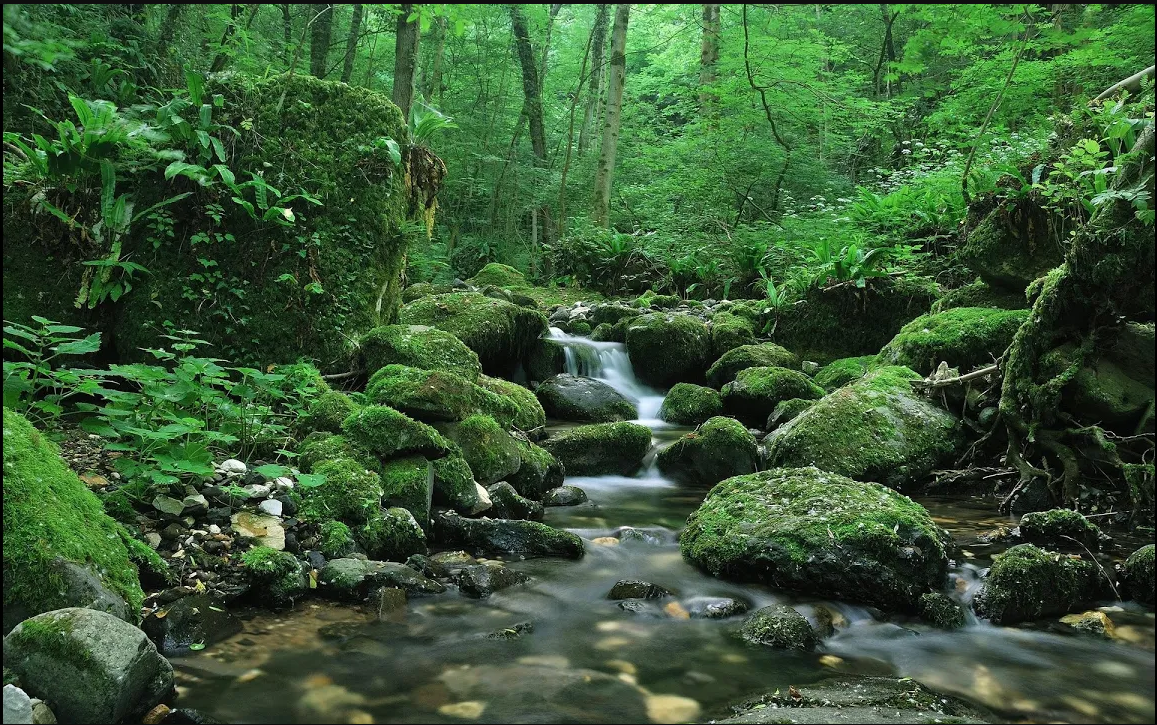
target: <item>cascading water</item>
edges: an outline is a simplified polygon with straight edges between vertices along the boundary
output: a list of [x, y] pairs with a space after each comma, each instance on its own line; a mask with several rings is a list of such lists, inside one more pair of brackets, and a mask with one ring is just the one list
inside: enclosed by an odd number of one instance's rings
[[666, 427], [666, 423], [657, 418], [664, 396], [661, 392], [641, 383], [636, 378], [624, 344], [613, 342], [595, 342], [588, 338], [570, 335], [552, 326], [549, 337], [564, 349], [566, 373], [596, 379], [608, 385], [635, 403], [639, 413], [638, 422], [653, 428]]

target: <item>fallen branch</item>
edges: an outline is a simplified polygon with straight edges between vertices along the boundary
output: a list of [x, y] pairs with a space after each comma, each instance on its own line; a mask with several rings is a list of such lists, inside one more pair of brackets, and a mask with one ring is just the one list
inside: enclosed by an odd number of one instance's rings
[[989, 376], [999, 371], [999, 363], [993, 364], [979, 369], [963, 375], [956, 376], [951, 378], [937, 379], [930, 377], [917, 381], [910, 382], [914, 388], [931, 389], [936, 389], [966, 382], [977, 378]]
[[1089, 103], [1095, 103], [1111, 97], [1121, 90], [1127, 90], [1134, 95], [1140, 90], [1141, 82], [1146, 78], [1154, 76], [1155, 70], [1155, 66], [1151, 66], [1115, 84], [1101, 93]]
[[323, 380], [343, 380], [361, 375], [364, 372], [360, 370], [352, 370], [347, 372], [323, 375], [321, 376]]

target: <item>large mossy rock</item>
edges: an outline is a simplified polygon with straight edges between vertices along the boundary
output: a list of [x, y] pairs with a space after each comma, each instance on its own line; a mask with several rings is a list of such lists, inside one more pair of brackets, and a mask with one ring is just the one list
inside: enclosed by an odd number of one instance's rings
[[709, 368], [706, 375], [707, 383], [715, 388], [721, 388], [726, 384], [734, 380], [740, 371], [752, 367], [780, 367], [798, 370], [800, 365], [800, 358], [783, 347], [772, 343], [764, 343], [757, 345], [745, 345], [734, 348], [722, 354]]
[[710, 333], [705, 323], [697, 318], [683, 314], [653, 313], [630, 319], [627, 329], [626, 342], [627, 352], [637, 376], [646, 384], [667, 388], [678, 382], [699, 382], [710, 359], [711, 347]]
[[[1154, 325], [1130, 322], [1115, 329], [1112, 336], [1106, 340], [1106, 350], [1090, 360], [1077, 371], [1062, 393], [1061, 405], [1067, 411], [1088, 420], [1096, 420], [1105, 428], [1124, 435], [1131, 435], [1138, 431], [1152, 433], [1154, 429]], [[1058, 375], [1069, 367], [1076, 351], [1074, 345], [1066, 344], [1045, 356], [1047, 366]]]
[[[383, 493], [381, 500], [382, 504], [407, 510], [424, 530], [429, 524], [434, 483], [432, 464], [421, 456], [411, 456], [390, 461], [382, 465], [381, 484]], [[375, 506], [367, 524], [371, 528], [362, 536], [367, 542], [385, 537], [399, 541], [408, 536], [407, 526], [400, 526], [396, 520], [384, 520]], [[424, 553], [424, 541], [421, 550], [416, 549], [407, 553]]]
[[921, 379], [917, 373], [902, 367], [884, 367], [827, 395], [789, 422], [773, 431], [765, 440], [770, 465], [790, 467], [813, 465], [822, 469], [864, 481], [874, 481], [900, 489], [919, 481], [958, 451], [963, 441], [959, 421], [955, 416], [913, 392], [909, 381]]
[[923, 593], [942, 588], [946, 578], [951, 536], [935, 524], [923, 506], [879, 484], [859, 482], [811, 467], [775, 469], [725, 480], [713, 488], [679, 537], [683, 558], [717, 576], [873, 605], [882, 609], [914, 611]]
[[558, 459], [569, 476], [591, 476], [612, 474], [629, 475], [638, 470], [651, 444], [651, 430], [644, 426], [627, 422], [620, 422], [579, 426], [556, 435], [543, 442], [542, 447]]
[[1031, 282], [1044, 275], [1064, 261], [1065, 250], [1059, 241], [1054, 239], [1053, 223], [1048, 212], [1033, 204], [1019, 203], [1013, 205], [983, 205], [992, 208], [968, 230], [964, 245], [957, 250], [957, 258], [978, 274], [984, 282], [994, 288], [1022, 293]]
[[443, 546], [460, 548], [481, 556], [518, 556], [526, 558], [542, 557], [581, 558], [585, 552], [583, 540], [573, 533], [554, 528], [536, 521], [497, 519], [471, 519], [462, 517], [453, 512], [444, 512], [435, 517], [433, 531], [436, 541]]
[[488, 414], [505, 427], [510, 427], [519, 411], [514, 401], [471, 382], [455, 373], [425, 370], [399, 365], [388, 365], [378, 370], [370, 379], [366, 391], [366, 398], [370, 403], [388, 406], [418, 420], [426, 422], [441, 422], [462, 420], [474, 414]]
[[681, 425], [698, 425], [713, 417], [723, 414], [723, 405], [719, 392], [713, 389], [688, 383], [677, 383], [664, 398], [658, 414], [661, 420]]
[[1097, 563], [1073, 556], [1047, 551], [1030, 544], [1020, 544], [997, 556], [979, 591], [972, 602], [978, 616], [991, 620], [995, 624], [1012, 624], [1070, 612], [1100, 597], [1102, 577]]
[[330, 390], [322, 393], [310, 401], [305, 414], [299, 419], [298, 429], [307, 434], [317, 432], [324, 432], [336, 434], [341, 433], [341, 425], [347, 417], [357, 411], [361, 407], [352, 400], [350, 396], [342, 392]]
[[656, 463], [662, 472], [682, 482], [700, 486], [710, 486], [724, 479], [739, 475], [753, 473], [758, 469], [759, 460], [758, 445], [751, 433], [738, 421], [725, 417], [713, 417], [693, 432], [685, 435], [671, 445], [659, 452]]
[[[356, 539], [370, 558], [375, 560], [405, 562], [411, 555], [418, 554], [425, 555], [427, 551], [426, 535], [416, 515], [406, 508], [400, 507], [392, 507], [379, 511], [365, 526], [359, 527], [355, 533]], [[429, 513], [429, 502], [422, 502], [425, 513], [419, 513], [428, 528]]]
[[371, 405], [359, 410], [344, 421], [342, 425], [343, 436], [357, 449], [364, 450], [382, 460], [387, 460], [394, 457], [415, 454], [433, 458], [444, 456], [451, 451], [451, 445], [433, 428], [387, 406]]
[[64, 462], [57, 448], [20, 414], [3, 409], [3, 591], [5, 632], [21, 620], [49, 610], [71, 607], [93, 607], [134, 623], [144, 597], [129, 547], [148, 550], [144, 544], [131, 539], [121, 526], [106, 514], [99, 500]]
[[469, 465], [458, 452], [431, 462], [433, 481], [432, 501], [439, 505], [448, 506], [461, 513], [469, 515], [481, 512], [489, 508], [490, 502], [484, 488], [477, 484]]
[[515, 439], [491, 418], [483, 415], [473, 415], [460, 422], [440, 425], [447, 438], [457, 445], [463, 457], [469, 465], [476, 481], [483, 486], [494, 484], [518, 472], [521, 464], [521, 455]]
[[51, 703], [55, 715], [62, 723], [115, 723], [131, 715], [141, 716], [169, 695], [173, 688], [173, 668], [143, 631], [107, 613], [83, 608], [64, 608], [40, 614], [19, 624], [4, 639], [4, 667], [18, 675], [22, 687], [32, 695]]
[[1155, 548], [1153, 544], [1149, 544], [1134, 552], [1126, 560], [1122, 579], [1129, 597], [1137, 601], [1152, 606], [1155, 598]]
[[881, 351], [880, 358], [884, 364], [906, 366], [926, 375], [936, 369], [940, 362], [947, 361], [950, 366], [965, 371], [988, 364], [1000, 357], [1012, 341], [1014, 335], [1030, 314], [1028, 310], [1000, 310], [976, 307], [958, 307], [936, 314], [924, 315], [907, 324]]
[[762, 428], [779, 403], [792, 399], [815, 400], [824, 396], [824, 390], [813, 382], [809, 377], [801, 372], [780, 367], [754, 367], [741, 370], [733, 381], [723, 386], [721, 396], [725, 412], [752, 428]]
[[749, 614], [741, 626], [740, 635], [745, 641], [778, 649], [812, 651], [820, 640], [806, 618], [793, 608], [784, 604], [776, 604], [759, 609]]
[[475, 293], [455, 293], [421, 298], [402, 307], [399, 313], [399, 322], [406, 324], [429, 325], [449, 333], [458, 338], [477, 354], [484, 371], [491, 375], [508, 376], [526, 359], [540, 337], [548, 331], [546, 318], [539, 312]]
[[349, 458], [337, 458], [318, 463], [312, 467], [313, 473], [324, 476], [324, 480], [320, 485], [302, 488], [301, 519], [317, 521], [340, 520], [349, 524], [365, 524], [376, 512], [383, 494], [382, 483], [379, 474], [368, 469], [356, 460]]
[[466, 281], [478, 288], [493, 286], [501, 288], [514, 289], [524, 288], [530, 286], [523, 273], [512, 267], [503, 264], [491, 262], [487, 264], [473, 277]]
[[1086, 547], [1094, 551], [1100, 548], [1100, 530], [1081, 513], [1068, 509], [1054, 509], [1047, 511], [1028, 513], [1021, 517], [1018, 527], [1023, 540], [1029, 543], [1064, 549]]
[[727, 312], [719, 312], [712, 317], [710, 326], [711, 344], [711, 356], [716, 359], [732, 349], [746, 345], [751, 345], [755, 343], [755, 334], [753, 325], [747, 318]]
[[977, 279], [973, 282], [949, 291], [932, 305], [931, 311], [933, 314], [960, 307], [981, 307], [1007, 310], [1028, 309], [1028, 303], [1024, 291], [1011, 291], [1003, 289], [993, 288], [981, 279]]
[[565, 473], [562, 463], [551, 453], [534, 443], [516, 436], [515, 440], [518, 447], [521, 463], [517, 472], [506, 476], [506, 481], [522, 496], [535, 500], [541, 500], [546, 492], [562, 485]]
[[477, 354], [452, 334], [426, 325], [389, 325], [374, 328], [361, 337], [360, 346], [365, 373], [371, 376], [386, 365], [403, 365], [415, 368], [450, 372], [461, 376], [472, 382], [476, 382], [482, 369]]
[[546, 419], [546, 414], [541, 404], [533, 392], [521, 385], [499, 378], [481, 375], [478, 381], [479, 385], [489, 391], [507, 399], [515, 406], [515, 415], [512, 422], [513, 426], [524, 431], [529, 431], [545, 425]]
[[552, 377], [542, 382], [535, 392], [545, 411], [550, 417], [564, 421], [600, 423], [632, 420], [638, 417], [638, 411], [635, 404], [608, 384], [591, 378], [564, 373]]
[[879, 364], [877, 355], [871, 355], [847, 358], [843, 358], [832, 361], [815, 373], [814, 382], [821, 387], [830, 391], [860, 379]]

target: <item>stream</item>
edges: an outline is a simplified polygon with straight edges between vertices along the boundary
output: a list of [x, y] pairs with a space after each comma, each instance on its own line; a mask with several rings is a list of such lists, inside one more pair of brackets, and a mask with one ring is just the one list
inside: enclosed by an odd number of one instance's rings
[[[538, 559], [506, 562], [533, 580], [475, 601], [452, 590], [439, 596], [409, 600], [405, 609], [381, 617], [371, 608], [305, 600], [289, 612], [243, 611], [244, 632], [174, 661], [182, 704], [228, 722], [462, 723], [467, 722], [701, 722], [730, 715], [729, 706], [773, 690], [805, 685], [839, 673], [907, 676], [1021, 722], [1154, 722], [1154, 615], [1127, 603], [1102, 602], [1115, 627], [1116, 641], [1074, 635], [1058, 624], [1006, 629], [977, 621], [960, 631], [944, 632], [900, 616], [885, 617], [866, 607], [794, 595], [758, 585], [734, 584], [705, 575], [681, 560], [677, 534], [706, 492], [675, 485], [646, 463], [638, 476], [567, 477], [566, 483], [584, 488], [591, 502], [580, 506], [547, 508], [545, 523], [575, 532], [588, 541], [582, 560]], [[686, 619], [684, 614], [712, 596], [744, 600], [753, 609], [783, 601], [814, 620], [818, 608], [827, 608], [838, 630], [814, 652], [789, 652], [748, 645], [734, 635], [742, 619]], [[656, 420], [663, 394], [637, 383], [623, 346], [553, 333], [565, 348], [568, 372], [598, 378], [638, 402], [640, 423], [652, 427], [657, 448], [688, 431]], [[966, 601], [998, 547], [980, 545], [976, 535], [1012, 520], [996, 514], [996, 504], [973, 498], [926, 497], [918, 499], [956, 538], [964, 553], [951, 573], [957, 594]], [[640, 579], [662, 585], [676, 594], [645, 612], [626, 612], [605, 595], [619, 579]], [[512, 635], [509, 639], [486, 638], [497, 631]]]

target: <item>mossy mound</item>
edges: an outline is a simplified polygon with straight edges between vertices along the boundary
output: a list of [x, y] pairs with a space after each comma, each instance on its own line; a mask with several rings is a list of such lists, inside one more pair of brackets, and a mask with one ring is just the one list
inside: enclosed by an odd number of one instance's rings
[[577, 422], [611, 422], [632, 420], [638, 417], [638, 410], [633, 402], [606, 383], [590, 378], [563, 373], [543, 381], [534, 392], [546, 413], [555, 419]]
[[967, 231], [964, 245], [958, 248], [956, 256], [961, 262], [980, 275], [981, 279], [994, 288], [1022, 292], [1034, 280], [1046, 274], [1064, 261], [1064, 249], [1060, 242], [1054, 239], [1053, 226], [1050, 213], [1035, 204], [1019, 202], [1014, 206], [997, 205]]
[[479, 385], [489, 391], [505, 398], [514, 404], [516, 411], [513, 421], [513, 426], [526, 432], [545, 425], [546, 419], [546, 413], [534, 393], [521, 385], [499, 378], [482, 375], [478, 381]]
[[713, 389], [688, 383], [679, 383], [672, 387], [663, 400], [659, 413], [659, 418], [667, 422], [683, 425], [697, 425], [713, 417], [723, 414], [723, 405], [719, 392]]
[[1154, 582], [1155, 578], [1155, 548], [1152, 543], [1139, 549], [1129, 556], [1124, 564], [1123, 581], [1130, 597], [1139, 602], [1152, 606], [1155, 598]]
[[538, 340], [548, 329], [546, 318], [539, 312], [475, 293], [453, 293], [422, 298], [404, 306], [399, 313], [399, 321], [405, 324], [429, 325], [454, 335], [477, 354], [484, 371], [492, 375], [508, 375], [526, 359]]
[[371, 376], [383, 367], [394, 364], [434, 371], [443, 371], [457, 374], [472, 382], [476, 382], [482, 369], [477, 354], [451, 333], [423, 325], [389, 325], [374, 328], [362, 336], [359, 344], [365, 372]]
[[648, 289], [631, 303], [635, 308], [650, 309], [672, 309], [677, 307], [683, 302], [678, 296], [672, 295], [662, 295]]
[[817, 372], [814, 377], [814, 382], [826, 390], [831, 391], [861, 378], [873, 369], [879, 366], [878, 355], [873, 355], [838, 359], [826, 365]]
[[48, 440], [23, 416], [6, 408], [3, 412], [3, 591], [5, 631], [26, 617], [56, 609], [75, 606], [98, 608], [135, 623], [144, 596], [129, 546], [134, 542], [124, 529], [104, 512], [100, 501], [67, 466], [55, 445]]
[[565, 370], [565, 353], [563, 347], [553, 340], [546, 338], [540, 338], [533, 346], [526, 360], [526, 367], [527, 377], [532, 381], [543, 381]]
[[405, 508], [393, 507], [381, 511], [365, 525], [357, 529], [356, 536], [358, 541], [372, 560], [404, 562], [409, 556], [416, 554], [426, 554], [427, 549], [425, 533], [413, 514]]
[[776, 405], [774, 409], [768, 418], [764, 428], [767, 430], [772, 430], [796, 418], [803, 412], [813, 406], [817, 402], [813, 399], [803, 399], [795, 398], [782, 401]]
[[333, 559], [345, 557], [357, 551], [357, 545], [352, 531], [348, 525], [339, 521], [326, 521], [319, 528], [317, 549], [326, 559]]
[[[1154, 429], [1154, 324], [1129, 323], [1116, 329], [1111, 347], [1082, 366], [1064, 389], [1061, 399], [1062, 408], [1084, 419], [1098, 421], [1103, 427], [1123, 435], [1131, 435], [1138, 431], [1152, 433]], [[1077, 350], [1072, 344], [1066, 344], [1046, 355], [1046, 365], [1057, 375], [1070, 367]]]
[[299, 428], [306, 433], [318, 432], [341, 433], [341, 423], [360, 407], [345, 393], [330, 390], [323, 393], [310, 402], [305, 414], [299, 421]]
[[1021, 292], [993, 288], [981, 279], [977, 279], [973, 282], [962, 287], [948, 291], [938, 300], [934, 303], [930, 311], [935, 314], [954, 308], [965, 307], [990, 308], [1009, 310], [1026, 309], [1028, 305], [1025, 295]]
[[657, 463], [660, 470], [679, 481], [700, 486], [710, 486], [726, 478], [756, 472], [759, 462], [758, 445], [755, 439], [740, 422], [728, 417], [713, 417], [693, 432], [687, 434], [658, 453]]
[[596, 327], [603, 324], [615, 325], [621, 321], [633, 318], [642, 314], [639, 309], [625, 306], [620, 304], [605, 304], [595, 306], [590, 319], [590, 323]]
[[[388, 507], [398, 507], [408, 510], [423, 529], [428, 526], [430, 519], [433, 484], [433, 472], [430, 462], [419, 456], [410, 456], [383, 463], [381, 478], [382, 495], [381, 503]], [[393, 522], [386, 522], [391, 524], [390, 531], [384, 531], [379, 508], [374, 510], [366, 523], [371, 524], [371, 531], [368, 537], [364, 530], [359, 533], [359, 539], [364, 547], [377, 536], [393, 536]]]
[[981, 589], [973, 599], [973, 605], [978, 616], [991, 620], [995, 624], [1012, 624], [1070, 612], [1100, 596], [1101, 575], [1097, 564], [1079, 557], [1055, 553], [1041, 549], [1031, 544], [1022, 544], [1013, 547], [996, 557]]
[[591, 340], [597, 342], [610, 342], [625, 343], [626, 339], [627, 321], [622, 321], [614, 324], [606, 323], [601, 323], [594, 328], [591, 333]]
[[568, 476], [590, 476], [610, 474], [629, 475], [637, 471], [651, 444], [651, 431], [647, 427], [627, 422], [618, 422], [579, 426], [552, 437], [543, 442], [542, 447], [557, 458], [562, 464]]
[[819, 639], [807, 619], [792, 607], [780, 603], [759, 609], [749, 614], [741, 626], [740, 635], [746, 641], [779, 649], [812, 651], [818, 643]]
[[373, 471], [381, 465], [378, 459], [363, 449], [352, 444], [343, 436], [321, 431], [317, 431], [308, 435], [297, 447], [298, 456], [296, 462], [301, 471], [308, 473], [313, 472], [313, 467], [324, 461], [340, 458], [351, 458]]
[[449, 439], [455, 443], [470, 467], [476, 481], [484, 487], [505, 479], [519, 470], [521, 458], [515, 439], [490, 417], [482, 415], [473, 415], [459, 423], [441, 424], [441, 428]]
[[454, 287], [449, 284], [440, 284], [424, 282], [419, 282], [406, 287], [402, 292], [401, 299], [402, 303], [408, 303], [425, 296], [450, 293], [454, 291]]
[[448, 506], [461, 513], [471, 515], [485, 510], [490, 505], [482, 495], [468, 463], [460, 454], [456, 453], [431, 462], [433, 491], [432, 498], [434, 503], [444, 506]]
[[951, 537], [934, 523], [924, 507], [879, 484], [859, 482], [811, 467], [775, 469], [725, 480], [713, 488], [679, 537], [683, 558], [717, 576], [870, 604], [886, 610], [914, 610], [922, 593], [942, 587], [946, 577]]
[[399, 365], [386, 365], [372, 376], [365, 392], [370, 403], [388, 406], [418, 420], [429, 422], [456, 421], [478, 413], [490, 415], [505, 427], [509, 427], [518, 413], [516, 402], [471, 382], [465, 378], [450, 372], [425, 370]]
[[921, 378], [917, 373], [902, 367], [885, 367], [827, 395], [791, 421], [775, 430], [765, 439], [770, 465], [791, 467], [809, 465], [860, 480], [879, 482], [894, 488], [903, 488], [920, 480], [957, 452], [963, 441], [958, 418], [912, 392], [910, 381]]
[[307, 590], [307, 583], [305, 574], [300, 563], [294, 555], [288, 552], [275, 550], [269, 547], [261, 546], [249, 550], [241, 556], [241, 562], [251, 587], [251, 592], [256, 598], [278, 607], [291, 606], [295, 599], [305, 594]]
[[1050, 511], [1026, 513], [1019, 521], [1019, 530], [1022, 538], [1029, 543], [1060, 548], [1086, 547], [1094, 551], [1100, 548], [1100, 530], [1082, 514], [1076, 511], [1067, 509], [1055, 509]]
[[930, 592], [921, 596], [919, 604], [919, 614], [922, 619], [940, 629], [952, 630], [962, 628], [967, 622], [967, 615], [963, 607], [955, 600], [942, 592]]
[[547, 491], [562, 485], [565, 473], [562, 463], [545, 449], [529, 441], [516, 437], [521, 463], [517, 472], [506, 477], [506, 481], [522, 496], [535, 500], [541, 500]]
[[491, 262], [487, 264], [473, 277], [466, 281], [479, 288], [491, 285], [502, 288], [517, 289], [530, 286], [523, 273], [512, 267], [503, 264]]
[[1030, 314], [1029, 310], [997, 310], [990, 308], [960, 307], [936, 314], [924, 315], [907, 324], [880, 352], [880, 359], [885, 364], [906, 366], [926, 375], [933, 372], [942, 360], [963, 371], [988, 364], [1003, 354], [1017, 331]]
[[351, 458], [337, 458], [320, 462], [313, 466], [313, 473], [325, 476], [324, 482], [317, 486], [301, 487], [302, 502], [299, 515], [304, 519], [317, 521], [338, 520], [354, 525], [365, 524], [377, 511], [383, 494], [382, 481], [379, 475]]
[[780, 367], [751, 367], [740, 370], [734, 381], [723, 386], [721, 397], [725, 412], [751, 427], [757, 428], [764, 425], [779, 403], [792, 399], [816, 400], [824, 396], [824, 391], [807, 376], [801, 372]]
[[752, 323], [744, 317], [735, 315], [728, 312], [719, 312], [712, 317], [710, 326], [711, 344], [711, 356], [716, 359], [734, 348], [755, 343], [755, 333]]
[[710, 358], [710, 334], [705, 323], [694, 316], [678, 314], [653, 313], [630, 319], [627, 327], [626, 342], [627, 352], [638, 378], [647, 384], [667, 388], [678, 382], [697, 382], [702, 379], [704, 370]]
[[800, 363], [799, 357], [780, 346], [769, 342], [758, 345], [744, 345], [730, 350], [717, 359], [709, 368], [706, 375], [708, 384], [716, 388], [721, 388], [727, 383], [733, 381], [741, 370], [753, 367], [780, 367], [798, 370]]
[[425, 424], [414, 420], [387, 406], [375, 405], [366, 407], [347, 418], [342, 425], [343, 434], [352, 444], [365, 450], [385, 461], [398, 455], [420, 454], [432, 459], [448, 454], [452, 447], [436, 430]]

